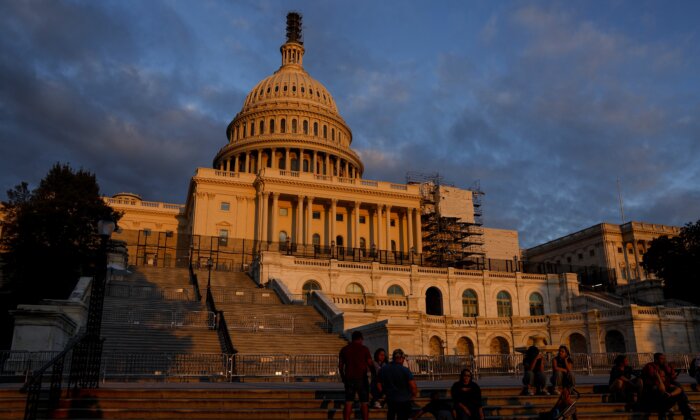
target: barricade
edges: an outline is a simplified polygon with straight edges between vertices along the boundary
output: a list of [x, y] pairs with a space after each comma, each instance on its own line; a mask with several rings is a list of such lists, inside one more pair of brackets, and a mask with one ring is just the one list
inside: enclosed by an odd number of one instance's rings
[[217, 353], [184, 354], [164, 353], [104, 353], [102, 360], [101, 375], [103, 381], [111, 380], [120, 381], [143, 379], [152, 379], [165, 380], [169, 379], [206, 378], [210, 380], [227, 380], [230, 376], [230, 359], [228, 355]]
[[234, 303], [257, 304], [275, 304], [280, 302], [274, 291], [263, 289], [235, 289], [217, 286], [210, 288], [215, 302], [218, 303]]
[[0, 351], [0, 377], [7, 381], [13, 382], [19, 380], [25, 380], [32, 375], [33, 371], [40, 368], [54, 358], [60, 352], [56, 351], [41, 351], [37, 352], [21, 351]]
[[155, 286], [147, 286], [133, 285], [114, 283], [107, 284], [106, 296], [126, 298], [145, 299], [173, 300], [178, 301], [193, 301], [190, 291], [186, 288], [168, 287], [162, 288]]
[[157, 327], [168, 327], [172, 328], [181, 327], [186, 327], [215, 328], [215, 316], [213, 312], [209, 311], [177, 311], [150, 309], [113, 310], [109, 309], [104, 312], [103, 318], [103, 322], [108, 322], [122, 324]]
[[293, 316], [289, 315], [273, 314], [255, 315], [242, 315], [230, 314], [227, 316], [228, 328], [233, 329], [259, 332], [268, 331], [280, 331], [293, 332], [295, 320]]

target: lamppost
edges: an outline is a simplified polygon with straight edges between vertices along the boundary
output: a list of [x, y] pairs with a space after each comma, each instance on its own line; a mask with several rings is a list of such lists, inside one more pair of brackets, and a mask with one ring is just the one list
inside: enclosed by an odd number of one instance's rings
[[99, 384], [99, 379], [102, 350], [101, 327], [108, 259], [108, 242], [117, 225], [111, 220], [99, 220], [97, 230], [100, 237], [100, 244], [98, 260], [95, 269], [95, 274], [92, 285], [85, 332], [85, 336], [74, 350], [71, 377], [68, 384], [82, 388], [97, 388]]
[[210, 286], [211, 276], [211, 272], [213, 265], [213, 261], [211, 257], [210, 256], [207, 260], [208, 276], [207, 287], [209, 290]]

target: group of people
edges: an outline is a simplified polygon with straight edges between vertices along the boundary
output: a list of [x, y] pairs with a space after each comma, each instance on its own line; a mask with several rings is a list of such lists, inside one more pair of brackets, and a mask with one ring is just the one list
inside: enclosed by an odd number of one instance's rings
[[638, 402], [639, 408], [645, 411], [659, 413], [659, 418], [664, 418], [666, 414], [673, 406], [677, 405], [685, 420], [689, 420], [694, 418], [692, 414], [695, 410], [678, 380], [678, 371], [667, 361], [664, 353], [655, 353], [652, 362], [646, 364], [639, 375], [635, 376], [633, 370], [629, 365], [629, 359], [624, 355], [617, 356], [610, 374], [609, 386], [612, 399], [633, 404]]
[[[352, 335], [352, 341], [339, 352], [339, 372], [345, 387], [345, 404], [343, 414], [344, 420], [350, 420], [352, 412], [352, 405], [356, 397], [359, 399], [361, 412], [363, 420], [369, 419], [369, 403], [371, 394], [373, 407], [381, 407], [381, 401], [383, 397], [387, 410], [387, 420], [401, 420], [416, 419], [429, 412], [438, 420], [484, 420], [480, 387], [472, 379], [472, 372], [468, 369], [462, 370], [459, 380], [453, 384], [451, 390], [452, 402], [442, 400], [439, 392], [432, 392], [431, 401], [412, 416], [412, 403], [418, 392], [415, 380], [409, 368], [405, 366], [406, 354], [400, 349], [394, 349], [390, 363], [386, 361], [386, 350], [377, 348], [373, 359], [368, 348], [364, 346], [362, 332], [354, 331]], [[370, 374], [371, 380], [367, 379]]]
[[[481, 390], [478, 384], [472, 380], [472, 372], [468, 369], [462, 370], [458, 381], [453, 384], [450, 390], [451, 400], [442, 399], [440, 391], [431, 393], [430, 402], [412, 416], [412, 401], [417, 395], [418, 390], [411, 371], [405, 365], [407, 355], [400, 349], [393, 350], [390, 362], [384, 349], [377, 349], [372, 357], [368, 348], [364, 346], [362, 333], [356, 330], [352, 335], [352, 342], [342, 349], [339, 356], [339, 372], [345, 388], [344, 420], [350, 420], [355, 397], [359, 399], [363, 419], [367, 420], [369, 416], [370, 395], [372, 408], [381, 408], [384, 400], [388, 420], [400, 420], [417, 419], [428, 412], [438, 420], [480, 420], [484, 419]], [[663, 418], [668, 410], [677, 405], [685, 420], [693, 419], [692, 414], [695, 410], [677, 379], [678, 373], [667, 361], [664, 353], [655, 353], [652, 362], [645, 365], [636, 377], [626, 355], [617, 355], [610, 373], [609, 386], [611, 401], [624, 402], [635, 404], [644, 411], [659, 413], [659, 418]], [[551, 363], [551, 392], [560, 395], [559, 402], [564, 406], [571, 405], [571, 393], [575, 391], [574, 365], [568, 347], [561, 345]], [[537, 347], [531, 346], [526, 350], [523, 361], [524, 374], [522, 395], [548, 395], [545, 372], [547, 361]], [[700, 384], [700, 357], [691, 362], [691, 374]]]

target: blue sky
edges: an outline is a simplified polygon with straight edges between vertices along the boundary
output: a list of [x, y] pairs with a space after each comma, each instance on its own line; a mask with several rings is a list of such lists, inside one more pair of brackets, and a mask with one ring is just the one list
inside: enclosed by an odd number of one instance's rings
[[478, 179], [484, 192], [484, 217], [486, 226], [519, 230], [521, 246], [529, 247], [600, 222], [620, 220], [615, 180], [620, 179], [626, 219], [680, 225], [700, 219], [700, 28], [700, 1], [564, 1], [560, 2], [478, 1], [238, 1], [6, 1], [0, 2], [0, 186], [4, 191], [24, 180], [35, 186], [54, 162], [66, 162], [95, 172], [105, 195], [127, 190], [153, 201], [184, 202], [189, 178], [197, 166], [210, 166], [216, 151], [226, 143], [225, 129], [254, 85], [280, 67], [279, 47], [284, 41], [286, 13], [292, 9], [304, 14], [305, 69], [332, 92], [341, 113], [353, 131], [353, 146], [365, 163], [365, 178], [404, 182], [406, 171], [439, 172], [448, 183], [467, 188]]

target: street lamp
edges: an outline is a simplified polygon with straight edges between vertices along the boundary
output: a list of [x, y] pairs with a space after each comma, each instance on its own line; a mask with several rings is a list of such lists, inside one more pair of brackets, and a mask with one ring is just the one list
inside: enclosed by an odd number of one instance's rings
[[208, 277], [207, 288], [210, 288], [211, 275], [211, 271], [214, 263], [211, 257], [209, 257], [206, 264], [208, 269]]

